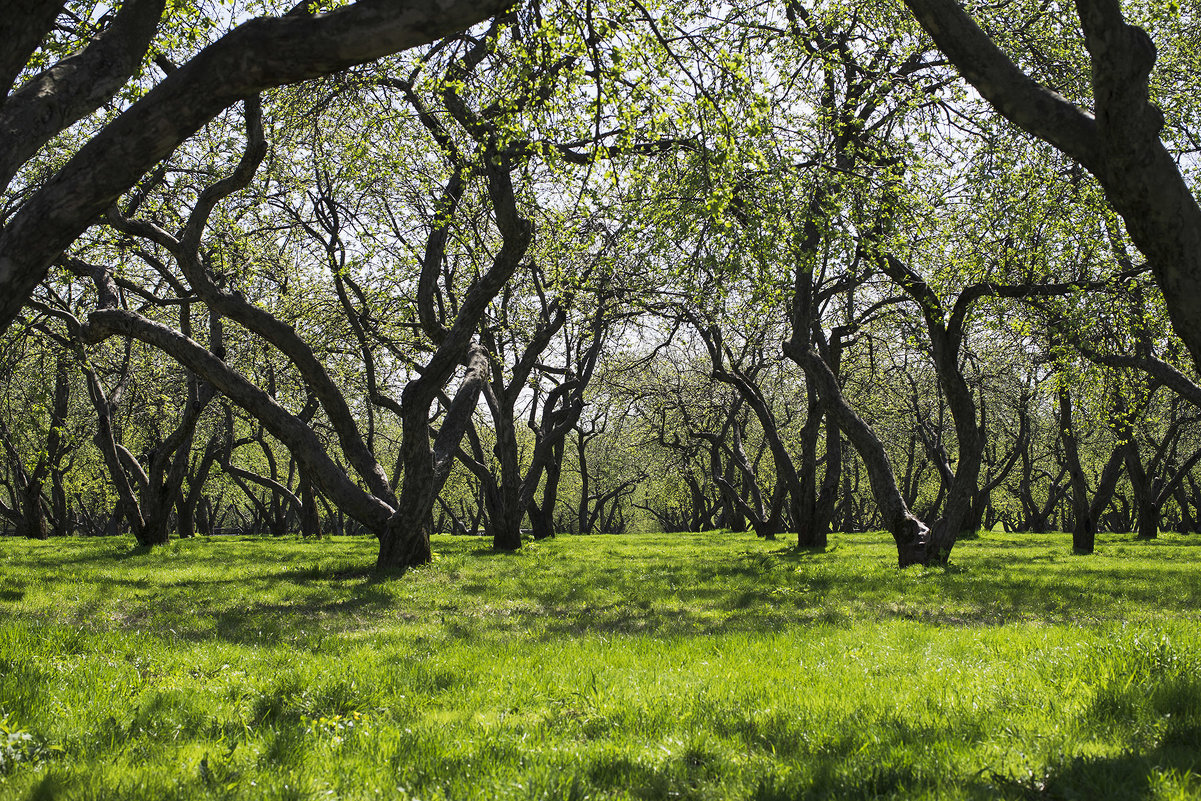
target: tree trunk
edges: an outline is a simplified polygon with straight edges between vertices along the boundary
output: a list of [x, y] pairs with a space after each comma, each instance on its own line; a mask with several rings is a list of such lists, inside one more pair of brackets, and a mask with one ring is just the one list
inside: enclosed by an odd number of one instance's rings
[[1095, 523], [1090, 511], [1087, 482], [1079, 458], [1078, 444], [1074, 426], [1071, 398], [1062, 375], [1058, 389], [1060, 430], [1069, 477], [1072, 497], [1073, 535], [1073, 552], [1082, 555], [1093, 554], [1095, 546]]
[[828, 419], [825, 424], [826, 434], [826, 457], [825, 470], [815, 512], [815, 530], [814, 547], [825, 548], [828, 544], [828, 532], [832, 529], [842, 470], [842, 448], [841, 431]]
[[1141, 540], [1152, 540], [1158, 538], [1158, 533], [1161, 513], [1159, 507], [1153, 503], [1139, 503], [1137, 507], [1137, 538]]
[[1091, 61], [1091, 113], [1042, 86], [1021, 71], [955, 0], [904, 0], [908, 7], [947, 57], [990, 104], [1013, 123], [1075, 159], [1097, 178], [1113, 208], [1122, 216], [1129, 236], [1144, 254], [1162, 292], [1174, 332], [1186, 343], [1196, 365], [1201, 365], [1201, 208], [1177, 163], [1160, 139], [1165, 116], [1149, 99], [1148, 80], [1156, 59], [1156, 47], [1145, 31], [1124, 21], [1118, 0], [1077, 0], [1076, 8]]
[[529, 512], [534, 540], [546, 539], [554, 536], [554, 514], [561, 475], [564, 443], [561, 438], [553, 447], [551, 455], [545, 467], [545, 480], [541, 506], [531, 502]]
[[71, 512], [69, 506], [64, 484], [65, 472], [61, 470], [54, 470], [51, 474], [52, 479], [51, 494], [51, 502], [53, 511], [54, 525], [53, 535], [60, 537], [68, 536], [72, 533]]
[[864, 462], [884, 526], [895, 539], [899, 567], [945, 561], [945, 555], [938, 553], [927, 526], [910, 513], [898, 488], [890, 462], [882, 444], [869, 425], [858, 416], [845, 400], [834, 374], [817, 353], [793, 340], [785, 344], [785, 353], [802, 367], [808, 379], [814, 383], [828, 416], [848, 438]]
[[30, 482], [20, 490], [22, 515], [22, 519], [19, 534], [30, 539], [49, 540], [49, 530], [45, 516], [42, 509], [41, 496], [41, 485], [36, 482]]
[[302, 507], [300, 518], [300, 533], [303, 539], [320, 539], [321, 532], [319, 512], [312, 483], [302, 470], [299, 477]]
[[[428, 417], [434, 387], [441, 388], [441, 380], [433, 385], [422, 383], [439, 376], [433, 369], [407, 385], [402, 395], [402, 456], [405, 466], [402, 487], [396, 511], [389, 517], [379, 537], [380, 546], [376, 569], [385, 572], [403, 571], [409, 567], [428, 563], [433, 558], [426, 526], [438, 496], [449, 475], [452, 463], [490, 370], [488, 355], [479, 345], [471, 345], [468, 351], [466, 374], [443, 418], [443, 422], [431, 448]], [[441, 346], [435, 360], [443, 352]], [[479, 297], [481, 307], [485, 299]]]
[[801, 450], [801, 463], [797, 483], [799, 494], [794, 490], [791, 510], [796, 531], [798, 548], [817, 548], [825, 546], [825, 531], [819, 531], [819, 522], [817, 518], [817, 445], [822, 415], [821, 406], [813, 381], [807, 381], [807, 419], [800, 432]]
[[494, 417], [494, 431], [496, 440], [493, 452], [500, 466], [500, 481], [493, 486], [488, 494], [489, 507], [488, 524], [493, 541], [494, 551], [515, 551], [521, 548], [521, 537], [520, 526], [524, 512], [520, 502], [522, 487], [519, 463], [519, 452], [511, 407], [502, 402]]
[[1136, 513], [1137, 539], [1157, 539], [1160, 513], [1156, 501], [1150, 479], [1146, 472], [1138, 448], [1138, 444], [1130, 429], [1126, 428], [1123, 434], [1126, 444], [1125, 460], [1134, 498], [1133, 503]]

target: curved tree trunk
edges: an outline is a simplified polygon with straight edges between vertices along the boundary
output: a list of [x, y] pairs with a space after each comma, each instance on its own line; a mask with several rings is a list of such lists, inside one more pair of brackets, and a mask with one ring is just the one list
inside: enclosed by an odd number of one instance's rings
[[565, 444], [564, 439], [559, 439], [554, 445], [545, 468], [545, 482], [540, 506], [531, 500], [528, 513], [531, 521], [533, 539], [538, 540], [546, 539], [554, 536], [554, 512], [557, 501]]
[[1148, 80], [1156, 59], [1156, 47], [1145, 31], [1124, 21], [1118, 0], [1077, 0], [1075, 6], [1091, 61], [1091, 112], [1050, 91], [1025, 74], [965, 12], [958, 0], [904, 0], [907, 6], [946, 56], [997, 111], [1018, 126], [1075, 159], [1097, 178], [1114, 209], [1122, 216], [1128, 234], [1148, 260], [1164, 298], [1174, 331], [1187, 345], [1196, 366], [1201, 361], [1201, 207], [1173, 157], [1160, 139], [1165, 116], [1149, 99]]
[[827, 415], [834, 421], [858, 452], [866, 467], [873, 492], [884, 526], [894, 538], [900, 567], [942, 561], [931, 540], [929, 528], [909, 511], [897, 486], [895, 476], [883, 445], [867, 423], [854, 412], [845, 399], [833, 373], [822, 358], [812, 349], [800, 346], [794, 340], [785, 344], [785, 353], [803, 368], [808, 379], [814, 383]]

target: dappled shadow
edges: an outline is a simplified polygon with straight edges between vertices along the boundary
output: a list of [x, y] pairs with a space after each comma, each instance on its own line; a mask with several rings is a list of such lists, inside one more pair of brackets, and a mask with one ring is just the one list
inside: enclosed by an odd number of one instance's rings
[[[1000, 774], [986, 765], [973, 772], [949, 772], [943, 759], [936, 756], [940, 744], [955, 743], [957, 748], [989, 741], [995, 734], [980, 716], [966, 711], [923, 724], [899, 715], [885, 717], [869, 740], [856, 720], [845, 719], [825, 738], [804, 721], [787, 716], [734, 716], [716, 723], [716, 734], [745, 746], [745, 753], [769, 756], [773, 765], [788, 764], [785, 770], [769, 769], [748, 796], [756, 801], [812, 801], [945, 796], [953, 786], [955, 796], [977, 799], [1107, 799], [1135, 801], [1157, 797], [1159, 775], [1172, 774], [1179, 780], [1196, 782], [1198, 729], [1169, 729], [1157, 745], [1106, 756], [1068, 754], [1050, 765], [1019, 775]], [[709, 797], [703, 790], [708, 780], [724, 771], [720, 749], [711, 750], [703, 739], [662, 761], [649, 763], [621, 753], [603, 753], [584, 770], [588, 785], [621, 791], [641, 799]]]
[[[859, 571], [846, 570], [845, 557], [834, 544], [823, 553], [789, 547], [649, 567], [632, 561], [556, 563], [546, 571], [533, 570], [501, 578], [511, 598], [522, 601], [505, 613], [521, 618], [542, 618], [546, 636], [592, 632], [604, 634], [630, 632], [683, 633], [767, 630], [816, 624], [838, 626], [858, 621], [900, 619], [945, 626], [995, 626], [1032, 621], [1069, 624], [1125, 620], [1135, 607], [1199, 617], [1201, 589], [1191, 578], [1196, 570], [1191, 560], [1165, 561], [1150, 565], [1121, 564], [1121, 555], [1091, 563], [1063, 553], [1038, 554], [1015, 561], [990, 542], [987, 550], [960, 549], [961, 560], [946, 566], [901, 570], [886, 564]], [[467, 594], [495, 592], [497, 588], [476, 580], [460, 587]]]
[[1030, 799], [1106, 799], [1110, 801], [1137, 801], [1162, 797], [1156, 779], [1158, 774], [1172, 772], [1181, 775], [1195, 774], [1198, 767], [1198, 750], [1201, 746], [1201, 731], [1194, 729], [1183, 741], [1171, 732], [1158, 746], [1149, 749], [1126, 751], [1110, 757], [1075, 757], [1042, 773], [1018, 778], [994, 774], [981, 779], [974, 794], [981, 798]]
[[[267, 537], [196, 537], [184, 539], [173, 539], [166, 544], [149, 546], [138, 545], [126, 537], [84, 538], [70, 537], [49, 540], [55, 547], [39, 553], [27, 553], [22, 556], [27, 561], [43, 563], [48, 566], [78, 565], [83, 566], [142, 561], [147, 557], [164, 557], [168, 559], [186, 558], [189, 563], [211, 563], [215, 566], [223, 566], [229, 555], [224, 546], [233, 545], [268, 546], [282, 541]], [[303, 540], [287, 539], [287, 545], [311, 548], [319, 553], [330, 540]]]
[[[49, 582], [26, 586], [7, 579], [0, 587], [0, 599], [25, 602], [15, 613], [36, 622], [59, 621], [91, 629], [137, 631], [195, 641], [221, 640], [233, 643], [259, 645], [285, 642], [299, 648], [316, 647], [331, 636], [375, 627], [379, 614], [395, 604], [391, 582], [375, 575], [372, 560], [359, 560], [358, 554], [342, 554], [294, 549], [282, 559], [270, 551], [248, 548], [239, 554], [222, 547], [187, 546], [177, 551], [158, 551], [163, 558], [140, 559], [144, 554], [129, 548], [88, 553], [75, 551], [67, 545], [66, 554], [37, 553], [25, 561], [33, 575], [44, 575]], [[70, 579], [74, 601], [63, 608], [48, 591], [60, 577]], [[389, 611], [392, 621], [406, 619], [404, 611]]]
[[498, 557], [517, 557], [522, 555], [520, 549], [499, 549], [489, 545], [475, 548], [469, 551], [470, 555], [477, 558]]
[[[1041, 775], [1017, 778], [984, 771], [977, 777], [965, 778], [961, 787], [965, 795], [983, 801], [987, 799], [1106, 799], [1110, 801], [1138, 801], [1161, 797], [1155, 782], [1156, 775], [1167, 770], [1185, 774], [1196, 769], [1196, 758], [1181, 749], [1156, 748], [1146, 752], [1128, 752], [1112, 757], [1077, 757]], [[909, 766], [881, 766], [864, 769], [855, 776], [840, 775], [830, 765], [817, 765], [817, 778], [807, 783], [766, 781], [750, 796], [756, 801], [816, 801], [820, 799], [873, 799], [884, 797], [935, 797], [951, 783], [950, 777], [924, 775]]]
[[[1201, 601], [1191, 554], [1085, 559], [1034, 549], [1018, 560], [1007, 542], [965, 542], [950, 567], [897, 570], [887, 546], [862, 537], [818, 551], [750, 541], [639, 554], [637, 544], [581, 550], [537, 546], [516, 554], [495, 553], [476, 542], [443, 546], [440, 559], [394, 582], [375, 576], [368, 550], [258, 549], [183, 548], [160, 563], [144, 560], [108, 570], [69, 569], [57, 610], [46, 587], [56, 576], [6, 578], [0, 588], [44, 604], [34, 612], [181, 640], [239, 644], [254, 676], [228, 680], [249, 689], [228, 725], [278, 733], [260, 752], [273, 755], [318, 719], [369, 709], [401, 711], [380, 717], [382, 751], [394, 747], [411, 718], [431, 721], [414, 736], [442, 749], [434, 733], [466, 721], [442, 756], [422, 756], [432, 775], [467, 775], [512, 741], [535, 768], [548, 758], [584, 791], [646, 799], [722, 798], [728, 776], [746, 777], [750, 796], [761, 801], [928, 797], [1149, 799], [1164, 787], [1164, 774], [1195, 789], [1201, 732], [1201, 680], [1192, 680], [1196, 649], [1132, 634], [1108, 651], [1113, 626], [1052, 639], [1041, 631], [942, 633], [912, 626], [872, 627], [877, 621], [908, 620], [939, 626], [1003, 625], [1026, 621], [1166, 620], [1195, 621]], [[207, 701], [172, 702], [192, 691], [157, 688], [139, 714], [165, 732]], [[1028, 694], [1009, 691], [1007, 663], [1046, 658], [1049, 642], [1057, 655], [1036, 671], [1049, 683]], [[109, 649], [119, 640], [127, 660], [150, 650], [147, 638], [73, 635], [89, 649]], [[188, 644], [176, 661], [218, 672], [237, 660], [220, 647], [209, 656]], [[1025, 703], [1054, 697], [1060, 689], [1068, 700], [1041, 729], [1028, 721], [1040, 711]], [[845, 704], [792, 703], [793, 696], [845, 693]], [[758, 665], [774, 660], [784, 672], [755, 676]], [[297, 744], [294, 758], [331, 758]], [[578, 674], [613, 669], [589, 687]], [[750, 678], [725, 687], [717, 677], [737, 672]], [[39, 687], [59, 680], [57, 656]], [[725, 632], [754, 632], [754, 638], [706, 639]], [[598, 637], [574, 651], [573, 637]], [[459, 706], [428, 701], [440, 692]], [[857, 626], [851, 634], [817, 630]]]
[[140, 545], [122, 538], [98, 540], [109, 547], [98, 550], [93, 547], [79, 547], [84, 543], [94, 542], [98, 539], [88, 540], [69, 539], [57, 541], [63, 551], [78, 551], [66, 557], [47, 552], [42, 560], [48, 564], [61, 565], [101, 565], [115, 563], [150, 561], [147, 557], [161, 557], [164, 553], [169, 554], [178, 541], [157, 545]]
[[803, 546], [795, 545], [770, 552], [781, 558], [793, 558], [798, 559], [815, 558], [827, 555], [839, 549], [837, 544], [828, 544], [825, 546]]
[[[180, 637], [262, 643], [282, 640], [288, 627], [321, 628], [331, 635], [408, 621], [430, 625], [456, 639], [471, 639], [523, 627], [542, 637], [594, 633], [701, 634], [711, 632], [777, 631], [806, 626], [842, 626], [864, 621], [908, 620], [936, 626], [996, 626], [1026, 622], [1089, 624], [1162, 613], [1201, 619], [1201, 585], [1194, 580], [1196, 562], [1189, 551], [1167, 551], [1181, 540], [1109, 539], [1099, 545], [1111, 553], [1088, 557], [1069, 556], [1070, 537], [1053, 535], [1031, 538], [987, 535], [960, 544], [950, 566], [897, 570], [886, 535], [836, 535], [824, 550], [744, 539], [712, 545], [700, 539], [685, 559], [663, 559], [660, 539], [624, 538], [582, 551], [540, 544], [515, 552], [497, 551], [479, 542], [439, 542], [440, 561], [398, 577], [376, 574], [369, 549], [313, 547], [293, 541], [282, 551], [260, 549], [272, 542], [257, 539], [231, 551], [222, 543], [195, 542], [164, 553], [161, 563], [126, 548], [76, 546], [33, 553], [25, 561], [36, 572], [70, 573], [78, 598], [71, 615], [75, 623], [174, 633]], [[0, 587], [0, 601], [37, 602], [43, 591], [11, 581]], [[449, 591], [453, 603], [413, 602], [414, 597], [441, 597]], [[54, 617], [57, 610], [46, 604], [38, 617]], [[1032, 549], [1019, 560], [1011, 555], [1018, 548]]]
[[372, 584], [385, 582], [395, 577], [377, 572], [373, 566], [364, 565], [334, 569], [318, 565], [312, 567], [287, 569], [271, 574], [264, 574], [265, 579], [289, 580], [304, 584], [332, 581], [364, 580]]
[[273, 644], [286, 641], [303, 647], [304, 643], [296, 643], [296, 629], [310, 623], [321, 628], [323, 635], [370, 625], [369, 618], [392, 604], [392, 597], [377, 586], [368, 584], [354, 589], [351, 596], [331, 599], [324, 595], [292, 602], [253, 604], [244, 608], [219, 611], [212, 615], [213, 629], [185, 633], [183, 638], [195, 641], [217, 639], [240, 644]]
[[[1030, 548], [1032, 544], [1043, 544], [1049, 541], [1070, 551], [1072, 542], [1071, 532], [1038, 534], [1030, 532], [1020, 532], [1004, 535], [992, 535], [986, 532], [974, 536], [957, 538], [957, 543], [968, 542], [977, 542], [986, 543], [989, 548], [1010, 550]], [[1135, 534], [1112, 533], [1102, 533], [1097, 535], [1095, 546], [1100, 556], [1107, 548], [1120, 547], [1194, 547], [1201, 546], [1201, 535], [1181, 535], [1172, 533], [1153, 539], [1140, 539]]]
[[[1197, 727], [1169, 728], [1158, 744], [1150, 748], [1127, 750], [1108, 756], [1069, 755], [1038, 771], [1028, 771], [1023, 775], [1005, 775], [984, 767], [969, 776], [950, 777], [941, 766], [931, 765], [921, 758], [922, 743], [950, 741], [972, 743], [987, 739], [979, 721], [969, 716], [956, 716], [941, 724], [925, 726], [903, 725], [892, 732], [889, 741], [870, 748], [856, 732], [847, 732], [817, 749], [797, 747], [786, 738], [764, 736], [752, 731], [748, 740], [776, 755], [802, 760], [805, 770], [763, 780], [751, 797], [757, 801], [795, 801], [815, 799], [874, 799], [884, 797], [938, 797], [948, 786], [957, 784], [966, 797], [981, 799], [1104, 799], [1115, 801], [1138, 801], [1159, 797], [1158, 775], [1171, 774], [1196, 781], [1201, 732]], [[731, 732], [746, 737], [748, 732]], [[906, 750], [917, 753], [904, 756]]]

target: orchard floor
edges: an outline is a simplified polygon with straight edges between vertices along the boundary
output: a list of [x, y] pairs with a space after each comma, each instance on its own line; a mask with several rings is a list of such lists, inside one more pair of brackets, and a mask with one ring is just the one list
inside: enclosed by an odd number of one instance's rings
[[951, 568], [898, 570], [886, 536], [836, 534], [825, 552], [802, 551], [745, 534], [562, 537], [499, 556], [478, 539], [438, 538], [434, 564], [387, 582], [373, 579], [374, 541], [193, 540], [144, 553], [116, 540], [0, 541], [0, 799], [344, 798], [511, 799], [1201, 798], [1201, 539], [1167, 535], [1153, 543], [1106, 535], [1094, 556], [1072, 557], [1067, 535], [989, 535], [959, 543]]

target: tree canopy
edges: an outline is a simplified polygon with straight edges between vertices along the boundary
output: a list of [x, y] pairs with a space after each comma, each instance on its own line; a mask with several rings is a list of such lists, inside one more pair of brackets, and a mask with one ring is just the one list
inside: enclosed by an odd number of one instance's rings
[[25, 536], [127, 532], [147, 546], [199, 532], [368, 533], [378, 538], [381, 571], [431, 560], [431, 532], [486, 533], [500, 551], [558, 532], [732, 528], [821, 548], [836, 531], [885, 529], [902, 565], [946, 562], [958, 538], [984, 528], [1072, 531], [1075, 549], [1090, 552], [1096, 531], [1201, 527], [1200, 348], [1201, 218], [1195, 188], [1197, 9], [1188, 4], [1020, 2], [969, 12], [952, 0], [851, 4], [827, 0], [719, 7], [684, 0], [492, 3], [362, 2], [339, 4], [22, 3], [5, 19], [0, 139], [0, 381], [0, 518]]

